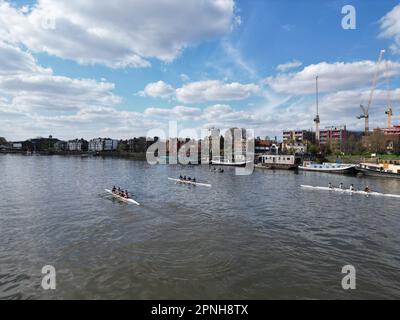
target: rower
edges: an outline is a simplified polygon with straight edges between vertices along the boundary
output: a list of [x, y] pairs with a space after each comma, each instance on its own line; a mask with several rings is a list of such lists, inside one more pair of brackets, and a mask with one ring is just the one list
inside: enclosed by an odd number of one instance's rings
[[115, 193], [116, 189], [115, 185], [114, 187], [113, 185], [112, 192]]
[[183, 179], [182, 175], [180, 175], [179, 178], [181, 181]]
[[196, 178], [195, 177], [191, 180], [194, 182], [196, 182]]
[[339, 186], [340, 189], [343, 189], [343, 183], [340, 183]]
[[368, 185], [367, 185], [364, 190], [366, 192], [370, 192], [371, 191]]
[[354, 185], [352, 183], [349, 188], [350, 191], [355, 191]]
[[128, 200], [129, 198], [129, 194], [127, 190], [125, 192], [125, 196]]
[[185, 177], [184, 175], [183, 180], [186, 180], [186, 176]]
[[330, 181], [328, 185], [329, 189], [333, 189], [332, 183]]
[[192, 178], [188, 177], [188, 181], [191, 181], [191, 179]]

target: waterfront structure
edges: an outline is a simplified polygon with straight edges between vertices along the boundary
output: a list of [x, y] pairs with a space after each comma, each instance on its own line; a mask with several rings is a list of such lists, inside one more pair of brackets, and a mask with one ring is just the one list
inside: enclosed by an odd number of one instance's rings
[[376, 164], [370, 163], [360, 163], [360, 164], [356, 166], [356, 170], [364, 174], [369, 176], [373, 176], [389, 178], [395, 178], [400, 179], [400, 160], [387, 160], [389, 161], [384, 161], [381, 163]]
[[146, 152], [148, 145], [146, 137], [142, 137], [136, 138], [135, 136], [135, 138], [128, 140], [128, 146], [129, 152], [136, 153], [142, 152]]
[[109, 138], [97, 138], [89, 141], [89, 151], [95, 152], [108, 151], [113, 151], [117, 150], [117, 149], [119, 142], [118, 140], [114, 140]]
[[63, 141], [56, 141], [58, 142], [54, 143], [54, 151], [66, 151], [67, 149], [67, 142]]
[[22, 150], [23, 144], [23, 142], [13, 142], [12, 145], [12, 149], [17, 150]]
[[263, 155], [258, 158], [259, 165], [257, 166], [262, 168], [262, 167], [270, 169], [296, 169], [299, 165], [301, 161], [301, 159], [300, 158], [293, 155]]
[[364, 148], [371, 152], [384, 153], [382, 152], [393, 153], [400, 153], [400, 133], [399, 126], [395, 126], [391, 128], [382, 128], [384, 129], [377, 128], [373, 130], [372, 134], [363, 137], [362, 142]]
[[51, 135], [47, 138], [45, 138], [41, 137], [28, 140], [30, 143], [25, 145], [27, 145], [27, 150], [23, 150], [26, 151], [47, 151], [54, 150], [54, 144], [60, 140], [55, 138]]
[[262, 139], [259, 137], [258, 136], [255, 140], [255, 154], [261, 155], [259, 154], [265, 154], [271, 151], [272, 148], [275, 143], [276, 142], [268, 139]]
[[305, 130], [298, 129], [294, 130], [287, 130], [283, 131], [283, 143], [286, 144], [291, 142], [295, 142], [306, 143], [306, 141], [311, 142], [315, 141], [315, 133], [309, 130]]
[[387, 135], [395, 135], [400, 136], [400, 125], [394, 125], [394, 126], [389, 128], [385, 128], [381, 129], [384, 134]]
[[282, 150], [284, 152], [290, 152], [298, 153], [302, 154], [307, 152], [307, 145], [310, 143], [314, 143], [316, 138], [315, 133], [310, 130], [304, 130], [298, 129], [296, 130], [287, 130], [283, 131], [283, 135]]
[[88, 143], [86, 140], [82, 139], [74, 139], [76, 140], [71, 140], [67, 142], [67, 150], [73, 152], [78, 152], [87, 151], [88, 149]]
[[282, 145], [284, 146], [283, 151], [286, 152], [298, 154], [303, 154], [307, 152], [307, 145], [302, 143], [297, 142], [293, 142], [288, 144]]
[[158, 141], [160, 139], [157, 137], [150, 138], [144, 137], [135, 138], [131, 139], [130, 139], [126, 142], [127, 146], [129, 152], [134, 153], [145, 153], [150, 146], [154, 143]]
[[324, 129], [320, 130], [320, 138], [319, 142], [321, 146], [328, 146], [333, 147], [341, 151], [342, 151], [344, 143], [345, 143], [348, 133], [345, 125], [341, 125], [343, 126], [335, 126], [325, 127]]
[[355, 165], [351, 164], [331, 163], [317, 163], [309, 161], [304, 161], [303, 165], [299, 166], [299, 170], [308, 171], [320, 172], [331, 173], [337, 173], [346, 174], [346, 173], [350, 174], [355, 172]]

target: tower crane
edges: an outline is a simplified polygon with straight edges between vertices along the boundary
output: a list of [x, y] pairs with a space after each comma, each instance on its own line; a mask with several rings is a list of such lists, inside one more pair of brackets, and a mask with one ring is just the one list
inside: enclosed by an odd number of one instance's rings
[[319, 96], [318, 79], [320, 77], [316, 76], [316, 118], [315, 116], [314, 121], [316, 124], [316, 140], [317, 144], [319, 144], [320, 138], [320, 132], [319, 127], [320, 123], [319, 110]]
[[361, 108], [363, 112], [359, 117], [358, 115], [357, 119], [361, 119], [364, 118], [365, 120], [365, 136], [369, 135], [369, 112], [374, 94], [379, 74], [379, 68], [383, 58], [385, 51], [386, 50], [381, 50], [380, 53], [379, 58], [377, 62], [375, 73], [372, 82], [372, 88], [369, 97], [368, 103], [366, 107], [364, 105], [360, 104], [360, 108]]

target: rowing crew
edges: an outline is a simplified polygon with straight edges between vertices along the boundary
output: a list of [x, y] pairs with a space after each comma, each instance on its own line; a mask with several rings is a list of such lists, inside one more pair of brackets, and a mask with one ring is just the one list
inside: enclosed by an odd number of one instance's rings
[[120, 188], [121, 187], [115, 188], [117, 187], [113, 186], [112, 191], [112, 193], [121, 197], [128, 199], [130, 198], [128, 191], [126, 189], [125, 191]]
[[[368, 185], [364, 188], [364, 192], [371, 192], [371, 190]], [[356, 190], [353, 184], [351, 184], [349, 188], [350, 191], [356, 191]], [[343, 183], [340, 183], [338, 188], [344, 190], [344, 186]], [[334, 188], [331, 182], [329, 182], [328, 186], [330, 189], [334, 189]]]
[[193, 178], [180, 175], [179, 178], [179, 180], [183, 181], [196, 182], [196, 178]]

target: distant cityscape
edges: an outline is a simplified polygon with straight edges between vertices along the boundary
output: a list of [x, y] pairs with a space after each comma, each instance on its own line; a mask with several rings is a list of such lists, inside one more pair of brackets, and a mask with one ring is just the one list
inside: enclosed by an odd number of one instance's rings
[[[308, 154], [361, 154], [367, 152], [400, 154], [400, 124], [389, 128], [377, 128], [367, 135], [363, 132], [352, 131], [347, 129], [345, 125], [322, 128], [319, 132], [319, 142], [315, 131], [309, 130], [296, 129], [292, 130], [283, 130], [282, 135], [282, 141], [278, 141], [277, 137], [256, 137], [254, 143], [256, 155], [272, 153], [299, 155]], [[135, 153], [146, 153], [149, 146], [158, 141], [159, 137], [141, 137], [124, 140], [120, 140], [108, 138], [95, 138], [88, 141], [80, 138], [67, 141], [60, 140], [50, 135], [46, 138], [41, 137], [20, 141], [7, 141], [0, 137], [0, 152], [22, 152], [26, 153], [43, 152], [60, 154], [89, 152], [94, 153], [112, 153], [116, 152], [124, 154]], [[166, 141], [166, 152], [172, 151], [172, 145], [178, 152], [183, 145], [193, 140], [189, 138], [171, 138]], [[207, 137], [199, 141], [205, 140], [209, 137], [215, 136], [220, 137], [222, 147], [225, 139], [218, 128], [210, 128]], [[246, 129], [241, 128], [241, 140], [233, 148], [235, 152], [242, 151], [246, 137]], [[226, 133], [231, 133], [235, 128], [230, 128]]]

